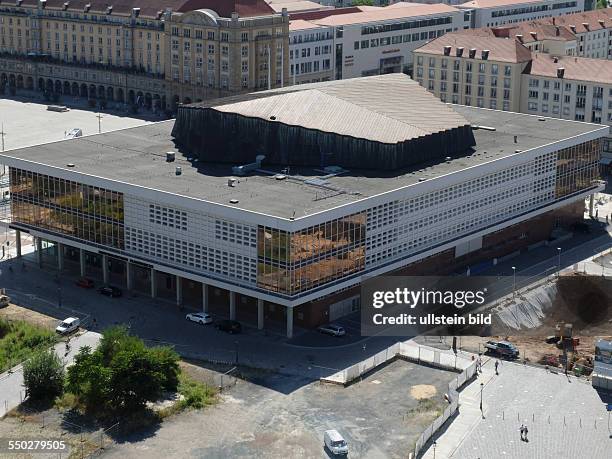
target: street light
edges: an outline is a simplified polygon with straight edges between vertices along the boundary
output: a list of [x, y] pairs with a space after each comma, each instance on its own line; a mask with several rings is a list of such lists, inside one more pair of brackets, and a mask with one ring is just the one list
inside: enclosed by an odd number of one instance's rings
[[512, 266], [513, 274], [513, 298], [515, 297], [516, 289], [516, 267], [514, 266]]
[[483, 392], [484, 384], [485, 383], [481, 382], [480, 387], [481, 387], [480, 396], [480, 410], [482, 415], [484, 416], [483, 413]]
[[238, 341], [235, 341], [235, 362], [237, 366], [239, 360], [238, 359]]
[[434, 441], [433, 444], [433, 459], [435, 459], [436, 455], [436, 452], [437, 442]]
[[561, 276], [560, 275], [561, 265], [561, 248], [559, 247], [557, 247], [558, 255], [558, 268], [557, 277]]

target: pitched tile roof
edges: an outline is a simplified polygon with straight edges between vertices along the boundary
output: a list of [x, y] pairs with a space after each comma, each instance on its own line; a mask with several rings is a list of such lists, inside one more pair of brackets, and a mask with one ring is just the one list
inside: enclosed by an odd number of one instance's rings
[[546, 77], [557, 78], [557, 69], [564, 68], [563, 80], [569, 80], [586, 81], [604, 84], [612, 84], [612, 61], [604, 59], [594, 59], [568, 56], [554, 57], [548, 54], [540, 53], [534, 53], [530, 68], [526, 68], [526, 73], [539, 76]]
[[476, 58], [480, 60], [483, 50], [489, 50], [488, 60], [492, 61], [518, 63], [519, 62], [528, 62], [531, 58], [531, 51], [523, 45], [514, 40], [491, 36], [491, 32], [486, 30], [482, 30], [474, 33], [456, 32], [448, 33], [416, 49], [415, 52], [420, 52], [438, 55], [444, 55], [444, 46], [451, 46], [450, 57], [455, 57], [457, 48], [463, 47], [463, 57], [467, 57], [469, 50], [473, 48], [477, 50], [476, 54]]

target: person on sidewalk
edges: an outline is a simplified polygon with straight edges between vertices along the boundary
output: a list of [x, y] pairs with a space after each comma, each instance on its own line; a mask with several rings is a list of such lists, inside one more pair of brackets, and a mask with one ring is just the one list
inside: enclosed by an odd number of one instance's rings
[[498, 368], [499, 364], [499, 360], [496, 360], [495, 363], [495, 374], [498, 375], [499, 375]]
[[524, 441], [527, 442], [528, 442], [528, 429], [526, 425], [524, 427]]
[[521, 441], [524, 441], [525, 426], [522, 424], [521, 423], [520, 429]]

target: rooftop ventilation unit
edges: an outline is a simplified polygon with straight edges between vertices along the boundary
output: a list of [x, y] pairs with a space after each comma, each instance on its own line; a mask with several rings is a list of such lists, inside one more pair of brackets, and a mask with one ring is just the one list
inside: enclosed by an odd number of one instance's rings
[[522, 43], [523, 43], [523, 36], [522, 34], [518, 34], [515, 36], [518, 41]]
[[107, 6], [106, 14], [108, 15], [112, 14], [113, 8], [113, 6]]
[[41, 8], [45, 9], [46, 7], [46, 0], [40, 0], [40, 4]]
[[484, 50], [483, 50], [481, 55], [483, 60], [487, 60], [489, 56], [489, 53], [490, 51], [486, 49]]
[[602, 28], [605, 28], [605, 20], [601, 19], [599, 19], [598, 22]]
[[166, 152], [166, 160], [167, 162], [171, 162], [175, 161], [175, 152]]
[[457, 57], [461, 57], [463, 54], [463, 52], [464, 48], [462, 47], [457, 47], [456, 50], [456, 55]]
[[475, 58], [476, 52], [477, 51], [476, 48], [471, 48], [469, 51], [469, 58]]
[[89, 3], [85, 5], [84, 8], [84, 12], [89, 12], [91, 8], [91, 3], [90, 5]]
[[590, 27], [590, 24], [585, 22], [583, 22], [582, 25], [584, 28], [584, 29], [588, 31]]
[[444, 45], [443, 51], [445, 56], [449, 56], [451, 51], [451, 46], [447, 46], [449, 45], [445, 46]]
[[[63, 9], [64, 11], [68, 9], [69, 5], [69, 4], [68, 0], [67, 2], [64, 2], [63, 5]], [[17, 2], [20, 3], [20, 1]]]
[[262, 162], [265, 158], [265, 155], [257, 155], [254, 163], [250, 163], [245, 165], [237, 166], [232, 167], [232, 173], [239, 176], [245, 176], [249, 172], [253, 171], [260, 168]]
[[576, 26], [574, 25], [569, 25], [570, 28], [573, 33], [576, 33]]
[[136, 7], [134, 8], [132, 8], [132, 16], [136, 18], [139, 17], [140, 13], [140, 8]]
[[564, 67], [560, 67], [558, 68], [557, 69], [557, 77], [559, 78], [563, 78], [564, 76], [564, 71], [565, 71]]
[[182, 167], [180, 166], [176, 166], [175, 171], [175, 175], [177, 175], [177, 176], [182, 174]]

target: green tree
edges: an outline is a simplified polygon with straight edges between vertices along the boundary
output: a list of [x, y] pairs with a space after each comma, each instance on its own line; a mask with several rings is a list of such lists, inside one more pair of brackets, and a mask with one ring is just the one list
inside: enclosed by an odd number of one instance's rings
[[133, 412], [144, 408], [146, 402], [157, 400], [164, 390], [173, 391], [177, 390], [179, 373], [178, 356], [171, 348], [165, 347], [148, 348], [140, 338], [128, 334], [126, 327], [113, 327], [104, 332], [98, 347], [93, 353], [89, 347], [82, 348], [75, 358], [74, 364], [68, 369], [67, 390], [79, 397], [88, 410], [119, 413]]
[[596, 9], [603, 9], [608, 8], [608, 0], [597, 0], [596, 5]]
[[64, 368], [59, 358], [52, 349], [38, 352], [23, 364], [23, 373], [24, 385], [26, 389], [26, 396], [33, 400], [50, 400], [62, 394], [64, 382]]
[[373, 0], [355, 0], [352, 2], [352, 6], [373, 6], [374, 4]]

